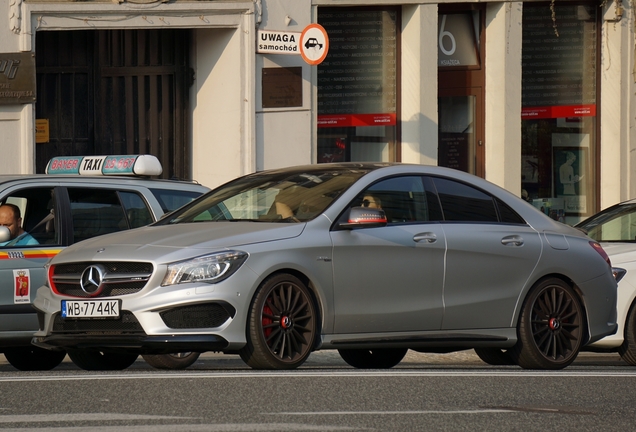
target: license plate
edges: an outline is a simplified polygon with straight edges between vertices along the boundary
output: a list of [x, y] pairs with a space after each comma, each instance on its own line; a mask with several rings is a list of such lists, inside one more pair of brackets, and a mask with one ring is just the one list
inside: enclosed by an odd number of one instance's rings
[[75, 301], [63, 300], [61, 303], [61, 313], [63, 318], [118, 318], [120, 315], [120, 300], [105, 300]]

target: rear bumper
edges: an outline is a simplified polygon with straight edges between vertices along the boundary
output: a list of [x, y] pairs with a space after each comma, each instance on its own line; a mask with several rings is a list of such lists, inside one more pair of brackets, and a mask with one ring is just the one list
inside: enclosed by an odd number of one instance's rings
[[214, 335], [168, 335], [158, 336], [136, 335], [124, 335], [106, 336], [102, 335], [95, 337], [91, 335], [54, 335], [32, 338], [32, 344], [45, 349], [54, 350], [93, 349], [103, 351], [135, 352], [141, 354], [165, 354], [183, 352], [223, 351], [229, 344], [224, 338]]

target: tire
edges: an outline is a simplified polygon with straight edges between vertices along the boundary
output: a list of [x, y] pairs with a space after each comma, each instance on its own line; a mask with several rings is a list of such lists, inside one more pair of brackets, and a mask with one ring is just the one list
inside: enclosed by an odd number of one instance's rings
[[75, 365], [82, 369], [90, 371], [105, 371], [124, 370], [133, 364], [138, 357], [138, 354], [104, 352], [93, 350], [71, 350], [67, 353]]
[[157, 369], [161, 369], [180, 370], [185, 369], [195, 363], [201, 354], [197, 352], [183, 352], [181, 353], [175, 353], [160, 355], [142, 355], [143, 358], [148, 364]]
[[537, 284], [530, 292], [523, 305], [517, 329], [518, 340], [515, 346], [509, 351], [514, 361], [524, 369], [561, 369], [567, 367], [576, 359], [581, 347], [585, 332], [583, 311], [577, 295], [570, 286], [558, 278], [551, 278]]
[[481, 360], [490, 365], [497, 366], [501, 366], [516, 365], [514, 360], [508, 351], [498, 348], [475, 348], [474, 350], [475, 352]]
[[23, 371], [39, 371], [52, 370], [60, 364], [66, 356], [66, 352], [62, 351], [52, 351], [32, 346], [30, 347], [25, 347], [11, 348], [4, 352], [5, 357], [10, 364], [17, 369]]
[[628, 364], [636, 366], [636, 305], [632, 305], [627, 315], [624, 328], [624, 340], [622, 344], [618, 349], [618, 351], [622, 359]]
[[400, 363], [407, 353], [408, 349], [404, 348], [391, 348], [387, 349], [339, 349], [338, 351], [343, 360], [351, 366], [361, 369], [388, 369], [393, 367]]
[[317, 316], [312, 294], [302, 281], [290, 274], [279, 274], [266, 279], [257, 291], [251, 305], [246, 326], [247, 345], [238, 352], [245, 363], [254, 369], [294, 369], [303, 364], [313, 350], [317, 329]]

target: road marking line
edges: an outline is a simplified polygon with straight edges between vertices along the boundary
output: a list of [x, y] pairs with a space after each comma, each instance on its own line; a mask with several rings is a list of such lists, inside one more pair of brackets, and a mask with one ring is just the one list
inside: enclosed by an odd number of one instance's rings
[[302, 416], [310, 416], [317, 415], [321, 416], [328, 415], [415, 415], [438, 414], [473, 414], [496, 413], [517, 413], [513, 410], [501, 409], [483, 409], [481, 410], [434, 410], [412, 411], [333, 411], [311, 412], [292, 412], [260, 413], [264, 415], [279, 415]]
[[0, 415], [0, 423], [20, 423], [43, 422], [58, 422], [81, 421], [99, 421], [122, 420], [150, 420], [177, 419], [181, 420], [186, 419], [193, 419], [193, 417], [163, 416], [153, 415], [118, 414], [116, 413], [76, 413], [74, 414], [45, 414], [23, 415]]
[[201, 372], [192, 370], [185, 372], [134, 372], [122, 374], [96, 373], [71, 372], [67, 375], [58, 374], [54, 375], [26, 376], [15, 375], [0, 377], [0, 382], [72, 381], [101, 380], [168, 379], [235, 378], [313, 378], [317, 377], [334, 378], [384, 377], [388, 378], [409, 377], [508, 377], [571, 378], [583, 377], [590, 378], [636, 378], [636, 370], [632, 371], [528, 371], [524, 370], [508, 371], [403, 371], [399, 370], [387, 371], [309, 371], [300, 370], [294, 371], [265, 371]]

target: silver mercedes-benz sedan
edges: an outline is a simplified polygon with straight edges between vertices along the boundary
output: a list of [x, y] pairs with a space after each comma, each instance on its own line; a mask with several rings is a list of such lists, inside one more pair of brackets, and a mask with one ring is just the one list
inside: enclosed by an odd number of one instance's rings
[[253, 173], [221, 186], [148, 227], [97, 237], [66, 248], [49, 262], [47, 284], [39, 289], [34, 303], [41, 325], [32, 342], [42, 348], [67, 350], [72, 360], [82, 369], [127, 368], [139, 354], [218, 351], [238, 355], [255, 369], [289, 369], [299, 367], [314, 350], [337, 349], [346, 363], [359, 368], [389, 368], [398, 364], [409, 349], [424, 352], [447, 352], [472, 348], [489, 364], [517, 364], [523, 368], [558, 369], [570, 365], [582, 347], [616, 331], [616, 284], [609, 259], [600, 245], [578, 230], [553, 220], [505, 190], [471, 174], [433, 166], [375, 163], [345, 163], [303, 166]]

